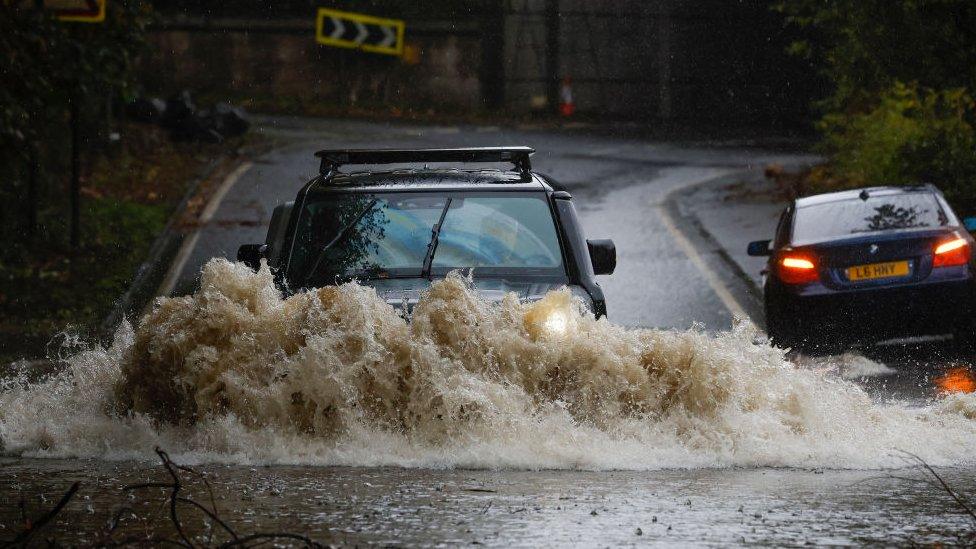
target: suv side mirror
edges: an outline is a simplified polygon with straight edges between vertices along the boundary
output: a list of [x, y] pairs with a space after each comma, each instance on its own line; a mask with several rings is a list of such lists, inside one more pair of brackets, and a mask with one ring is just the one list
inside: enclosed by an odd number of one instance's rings
[[608, 275], [614, 272], [616, 265], [616, 252], [615, 245], [611, 239], [599, 239], [595, 240], [586, 240], [593, 269], [596, 275]]
[[965, 229], [970, 232], [976, 232], [976, 217], [967, 217], [962, 220]]
[[260, 260], [266, 257], [267, 245], [265, 244], [248, 244], [240, 246], [240, 247], [237, 253], [237, 261], [243, 263], [255, 271], [258, 271], [260, 267]]
[[747, 252], [749, 256], [770, 256], [771, 252], [770, 248], [771, 240], [761, 240], [750, 242], [748, 245]]

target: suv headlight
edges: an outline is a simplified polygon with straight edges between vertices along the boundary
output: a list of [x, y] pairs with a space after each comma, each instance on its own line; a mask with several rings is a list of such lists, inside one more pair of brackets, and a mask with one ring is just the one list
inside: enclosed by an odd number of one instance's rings
[[557, 309], [549, 312], [542, 324], [544, 330], [551, 335], [562, 335], [566, 333], [569, 320], [567, 313], [562, 310]]

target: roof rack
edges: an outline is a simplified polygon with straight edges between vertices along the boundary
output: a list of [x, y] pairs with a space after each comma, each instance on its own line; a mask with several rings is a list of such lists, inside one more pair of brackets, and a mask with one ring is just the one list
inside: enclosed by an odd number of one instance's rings
[[441, 149], [357, 149], [321, 150], [314, 154], [321, 159], [320, 173], [328, 178], [334, 175], [340, 166], [351, 164], [390, 164], [432, 162], [481, 163], [500, 162], [511, 162], [525, 181], [531, 181], [531, 166], [529, 157], [536, 151], [529, 147], [484, 147]]

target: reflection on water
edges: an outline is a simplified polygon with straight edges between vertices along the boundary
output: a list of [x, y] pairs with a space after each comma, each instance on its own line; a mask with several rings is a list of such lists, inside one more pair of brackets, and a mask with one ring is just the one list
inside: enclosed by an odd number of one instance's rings
[[[498, 547], [655, 545], [700, 547], [829, 545], [834, 546], [960, 546], [971, 541], [972, 523], [967, 515], [959, 513], [948, 496], [919, 482], [926, 477], [918, 470], [900, 470], [895, 474], [915, 481], [904, 481], [888, 477], [885, 472], [787, 469], [726, 469], [641, 471], [524, 471], [366, 467], [240, 466], [204, 465], [196, 469], [208, 475], [221, 517], [239, 533], [279, 531], [306, 535], [319, 542], [339, 546], [456, 546], [476, 544]], [[164, 490], [144, 492], [131, 501], [118, 488], [125, 484], [168, 480], [157, 465], [145, 462], [0, 458], [0, 503], [0, 541], [23, 523], [18, 502], [23, 497], [29, 517], [51, 508], [74, 478], [82, 482], [78, 496], [40, 534], [63, 543], [84, 545], [100, 538], [121, 507], [133, 510], [120, 519], [115, 539], [146, 534], [175, 537]], [[938, 470], [955, 490], [963, 494], [976, 493], [976, 473], [971, 467]], [[185, 532], [202, 546], [210, 536], [205, 524], [183, 508]], [[209, 504], [207, 493], [194, 482], [181, 494]], [[222, 543], [229, 538], [215, 526], [213, 542]]]
[[948, 369], [945, 373], [940, 376], [936, 377], [933, 381], [940, 393], [971, 393], [976, 392], [976, 376], [968, 367], [961, 366]]

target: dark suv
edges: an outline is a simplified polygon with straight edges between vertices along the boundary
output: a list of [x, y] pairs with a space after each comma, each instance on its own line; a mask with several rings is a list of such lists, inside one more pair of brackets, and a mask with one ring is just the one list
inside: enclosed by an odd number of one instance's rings
[[[493, 301], [513, 291], [524, 301], [539, 299], [550, 289], [566, 286], [598, 316], [606, 315], [604, 295], [594, 275], [612, 273], [617, 259], [611, 240], [585, 240], [569, 193], [553, 180], [531, 171], [529, 156], [535, 151], [527, 147], [400, 150], [327, 150], [316, 153], [321, 160], [320, 173], [300, 190], [295, 200], [274, 209], [265, 244], [241, 246], [237, 259], [256, 269], [265, 258], [285, 294], [353, 280], [371, 286], [392, 305], [411, 307], [432, 281], [458, 269], [471, 274], [476, 290]], [[427, 165], [447, 163], [510, 163], [514, 169], [483, 169], [431, 168]], [[383, 171], [339, 172], [345, 165], [387, 165]]]

